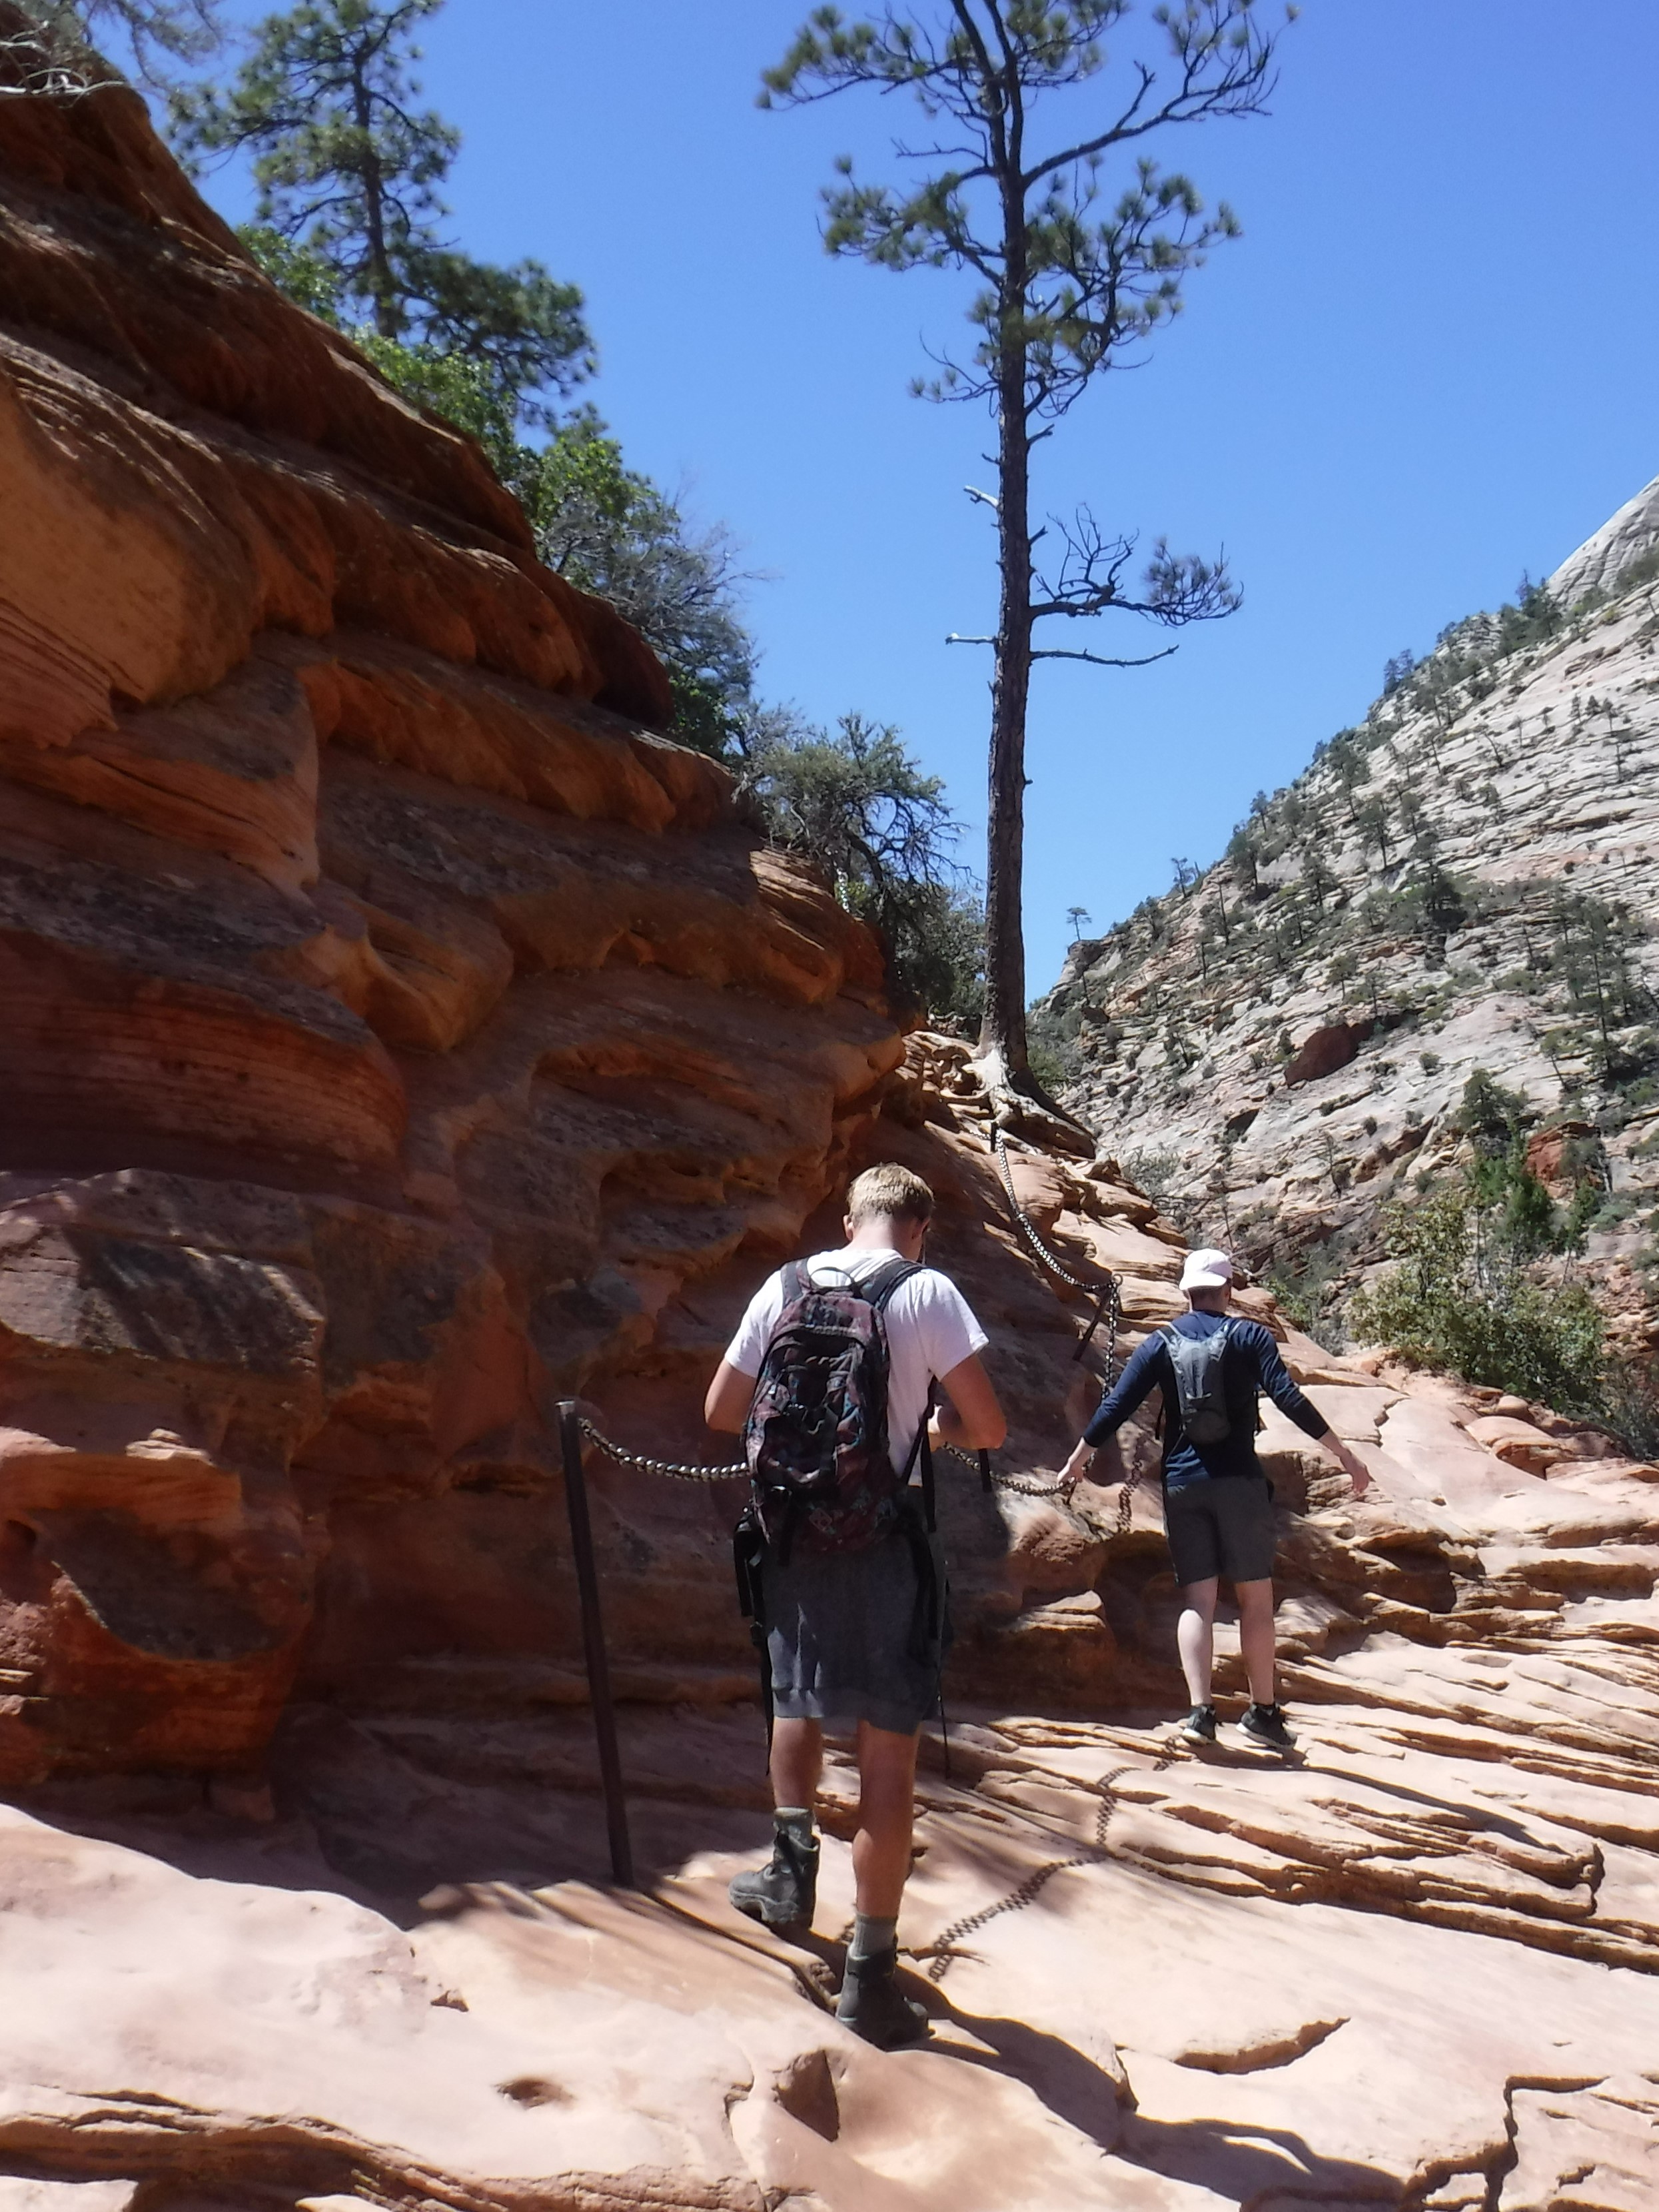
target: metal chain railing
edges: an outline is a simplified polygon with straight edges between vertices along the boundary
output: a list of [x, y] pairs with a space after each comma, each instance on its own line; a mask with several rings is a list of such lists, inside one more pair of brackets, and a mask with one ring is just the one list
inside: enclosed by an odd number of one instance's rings
[[1079, 1360], [1104, 1319], [1106, 1325], [1105, 1383], [1109, 1389], [1115, 1378], [1117, 1340], [1121, 1322], [1121, 1297], [1120, 1279], [1110, 1270], [1104, 1271], [1103, 1279], [1087, 1283], [1078, 1276], [1053, 1251], [1018, 1198], [1007, 1152], [1006, 1135], [1000, 1125], [993, 1124], [992, 1146], [1011, 1212], [1025, 1242], [1042, 1264], [1062, 1283], [1096, 1300], [1095, 1313], [1073, 1357]]
[[1003, 1915], [1025, 1909], [1033, 1903], [1050, 1880], [1060, 1873], [1102, 1864], [1112, 1855], [1108, 1833], [1117, 1803], [1115, 1785], [1123, 1774], [1166, 1771], [1179, 1754], [1176, 1745], [1167, 1743], [1162, 1753], [1149, 1767], [1127, 1766], [1115, 1770], [1100, 1778], [1092, 1847], [1039, 1866], [1010, 1893], [949, 1925], [932, 1943], [912, 1955], [929, 1958], [928, 1979], [937, 1986], [942, 1982], [953, 1959], [965, 1954], [961, 1948], [966, 1939]]
[[621, 1466], [668, 1480], [708, 1484], [748, 1478], [750, 1471], [746, 1462], [719, 1466], [667, 1462], [629, 1451], [603, 1434], [586, 1414], [578, 1417], [580, 1433], [605, 1455]]
[[[618, 1465], [663, 1479], [706, 1485], [749, 1478], [747, 1462], [717, 1465], [667, 1462], [629, 1450], [605, 1435], [588, 1417], [581, 1415], [578, 1424], [582, 1437]], [[993, 1469], [992, 1480], [997, 1488], [1047, 1500], [1066, 1494], [1067, 1486], [1058, 1480], [1049, 1484], [1039, 1484]], [[948, 1443], [941, 1449], [977, 1470], [976, 1455]]]

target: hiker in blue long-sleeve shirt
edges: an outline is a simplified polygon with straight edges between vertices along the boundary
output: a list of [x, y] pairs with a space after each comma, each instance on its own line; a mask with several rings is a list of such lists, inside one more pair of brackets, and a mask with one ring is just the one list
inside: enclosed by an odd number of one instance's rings
[[1240, 1723], [1246, 1735], [1266, 1747], [1288, 1751], [1295, 1742], [1277, 1701], [1272, 1573], [1275, 1543], [1272, 1493], [1255, 1450], [1258, 1393], [1266, 1391], [1285, 1415], [1332, 1454], [1348, 1474], [1356, 1497], [1370, 1486], [1364, 1466], [1296, 1386], [1266, 1325], [1226, 1311], [1234, 1272], [1228, 1255], [1205, 1249], [1189, 1255], [1180, 1279], [1190, 1310], [1144, 1340], [1104, 1398], [1062, 1472], [1068, 1486], [1085, 1472], [1094, 1455], [1155, 1388], [1162, 1391], [1165, 1527], [1182, 1603], [1176, 1640], [1194, 1708], [1178, 1732], [1194, 1743], [1214, 1742], [1218, 1726], [1211, 1694], [1214, 1613], [1220, 1576], [1232, 1580], [1239, 1609], [1241, 1643], [1252, 1699]]

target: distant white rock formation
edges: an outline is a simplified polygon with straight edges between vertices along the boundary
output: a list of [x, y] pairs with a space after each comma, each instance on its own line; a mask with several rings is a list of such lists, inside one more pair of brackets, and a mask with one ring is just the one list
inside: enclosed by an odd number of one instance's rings
[[1631, 562], [1659, 542], [1659, 477], [1655, 477], [1564, 562], [1547, 580], [1547, 587], [1560, 603], [1570, 606], [1593, 589], [1612, 591], [1620, 574]]

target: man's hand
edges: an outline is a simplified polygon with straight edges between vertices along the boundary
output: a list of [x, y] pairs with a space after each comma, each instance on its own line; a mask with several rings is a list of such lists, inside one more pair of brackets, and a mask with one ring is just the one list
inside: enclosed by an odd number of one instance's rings
[[1095, 1448], [1080, 1439], [1060, 1471], [1059, 1479], [1061, 1496], [1069, 1497], [1079, 1481], [1087, 1474], [1095, 1457]]
[[1363, 1497], [1372, 1486], [1372, 1479], [1363, 1462], [1351, 1447], [1331, 1431], [1321, 1441], [1323, 1446], [1337, 1460], [1349, 1478], [1352, 1495], [1356, 1498]]

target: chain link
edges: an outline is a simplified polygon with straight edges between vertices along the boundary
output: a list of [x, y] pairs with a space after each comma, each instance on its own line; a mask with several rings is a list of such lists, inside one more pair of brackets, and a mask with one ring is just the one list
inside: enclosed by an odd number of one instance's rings
[[1103, 1317], [1106, 1322], [1105, 1381], [1109, 1389], [1115, 1375], [1116, 1344], [1121, 1321], [1121, 1290], [1119, 1277], [1109, 1269], [1101, 1281], [1085, 1282], [1072, 1272], [1049, 1247], [1019, 1201], [1014, 1186], [1004, 1131], [999, 1124], [992, 1127], [992, 1146], [1012, 1214], [1024, 1238], [1040, 1261], [1064, 1284], [1097, 1300], [1096, 1319], [1089, 1335]]
[[1148, 1768], [1121, 1767], [1103, 1776], [1097, 1787], [1098, 1796], [1092, 1848], [1040, 1865], [1009, 1893], [948, 1926], [933, 1942], [912, 1955], [929, 1958], [928, 1978], [936, 1986], [941, 1983], [953, 1959], [964, 1954], [960, 1948], [965, 1939], [1000, 1917], [1030, 1906], [1052, 1878], [1063, 1872], [1103, 1864], [1113, 1856], [1108, 1833], [1117, 1804], [1115, 1785], [1125, 1773], [1162, 1773], [1172, 1765], [1179, 1753], [1174, 1745], [1166, 1743], [1160, 1755]]
[[578, 1416], [580, 1432], [599, 1449], [619, 1465], [665, 1479], [709, 1485], [748, 1477], [750, 1471], [746, 1462], [720, 1466], [668, 1462], [628, 1451], [602, 1434], [586, 1416]]
[[[745, 1462], [723, 1466], [669, 1462], [629, 1451], [602, 1433], [586, 1416], [580, 1416], [579, 1428], [585, 1437], [618, 1465], [661, 1478], [706, 1485], [749, 1477], [750, 1470]], [[1043, 1499], [1061, 1496], [1066, 1486], [1057, 1480], [1054, 1484], [1040, 1485], [993, 1471], [993, 1482], [1000, 1488]], [[977, 1470], [977, 1457], [953, 1445], [945, 1444], [943, 1449]]]
[[1087, 1294], [1097, 1295], [1103, 1285], [1086, 1284], [1071, 1272], [1046, 1243], [1017, 1197], [1007, 1153], [1006, 1136], [1000, 1125], [994, 1125], [992, 1134], [993, 1147], [1011, 1208], [1018, 1224], [1032, 1249], [1050, 1271], [1070, 1286]]

